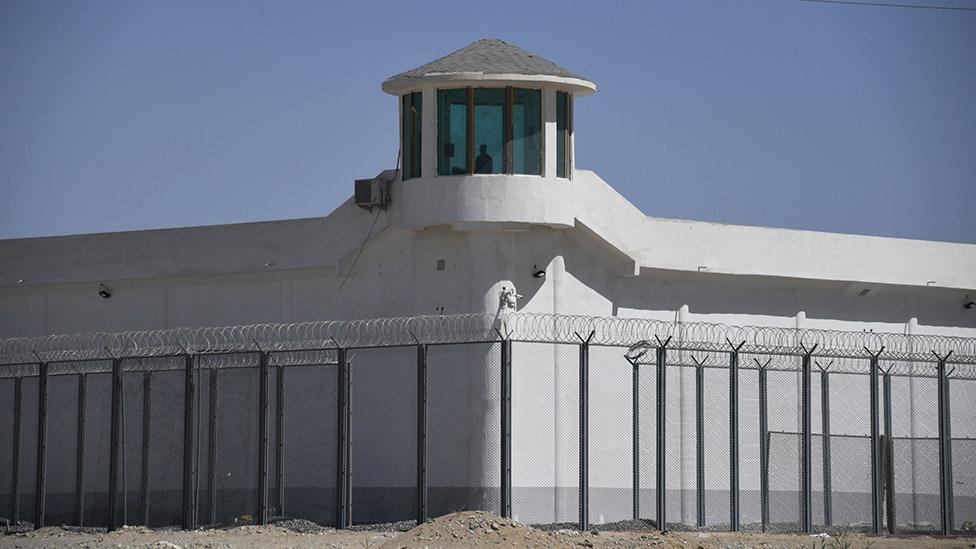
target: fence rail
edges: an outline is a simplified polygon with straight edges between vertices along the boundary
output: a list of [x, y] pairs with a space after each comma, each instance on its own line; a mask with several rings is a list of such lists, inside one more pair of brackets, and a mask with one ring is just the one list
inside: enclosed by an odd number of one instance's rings
[[905, 532], [960, 532], [976, 523], [976, 382], [973, 339], [771, 329], [518, 313], [499, 318], [478, 315], [47, 337], [0, 340], [0, 519], [37, 528], [52, 523], [117, 528], [123, 524], [192, 527], [297, 517], [339, 527], [362, 523], [417, 520], [461, 509], [483, 509], [531, 523], [572, 523], [586, 529], [626, 519], [668, 529]]

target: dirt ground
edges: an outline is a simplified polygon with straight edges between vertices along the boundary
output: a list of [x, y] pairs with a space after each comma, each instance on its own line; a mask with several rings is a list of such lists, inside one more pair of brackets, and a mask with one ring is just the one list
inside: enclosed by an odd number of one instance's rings
[[52, 527], [35, 531], [0, 535], [0, 547], [23, 548], [152, 548], [156, 549], [223, 548], [267, 548], [280, 549], [301, 547], [338, 548], [453, 548], [480, 547], [616, 549], [643, 547], [722, 549], [759, 548], [792, 548], [837, 549], [870, 547], [903, 549], [919, 547], [956, 548], [976, 548], [976, 538], [939, 538], [923, 536], [875, 537], [853, 534], [831, 537], [791, 534], [659, 532], [580, 532], [572, 530], [544, 531], [482, 512], [463, 512], [444, 516], [405, 532], [368, 530], [338, 530], [320, 527], [306, 521], [289, 520], [266, 526], [245, 526], [223, 529], [202, 529], [194, 531], [152, 530], [141, 527], [127, 527], [111, 533]]

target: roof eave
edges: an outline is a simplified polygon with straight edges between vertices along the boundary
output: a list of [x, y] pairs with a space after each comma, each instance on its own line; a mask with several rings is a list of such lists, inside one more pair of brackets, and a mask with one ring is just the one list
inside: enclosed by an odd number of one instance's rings
[[405, 93], [418, 90], [428, 84], [447, 84], [453, 87], [458, 87], [465, 84], [476, 84], [480, 86], [495, 84], [505, 85], [512, 84], [548, 84], [566, 88], [576, 96], [584, 96], [594, 94], [597, 90], [595, 83], [584, 79], [551, 75], [502, 73], [461, 72], [451, 73], [430, 73], [420, 77], [395, 76], [382, 83], [382, 91], [392, 95], [401, 95]]

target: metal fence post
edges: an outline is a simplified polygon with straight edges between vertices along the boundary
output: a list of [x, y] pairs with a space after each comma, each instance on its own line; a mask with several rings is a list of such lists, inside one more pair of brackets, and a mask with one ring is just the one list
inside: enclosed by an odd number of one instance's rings
[[501, 342], [501, 512], [503, 517], [512, 518], [512, 377], [512, 341], [504, 338]]
[[885, 506], [885, 515], [888, 534], [895, 533], [896, 520], [895, 511], [895, 504], [893, 438], [891, 403], [891, 378], [889, 369], [882, 372], [882, 402], [884, 431], [885, 435], [882, 449], [883, 491]]
[[704, 364], [707, 360], [707, 356], [700, 363], [693, 355], [692, 357], [695, 367], [696, 436], [696, 506], [697, 528], [704, 528], [705, 524], [705, 472], [704, 459], [705, 453], [704, 446]]
[[216, 512], [217, 488], [217, 450], [218, 436], [217, 429], [218, 407], [218, 378], [219, 369], [212, 363], [209, 372], [209, 395], [208, 418], [208, 489], [209, 496], [208, 505], [208, 523], [212, 525], [217, 523]]
[[812, 417], [811, 410], [811, 359], [817, 345], [815, 345], [808, 351], [804, 346], [804, 354], [802, 360], [802, 385], [801, 389], [802, 399], [801, 405], [802, 427], [801, 458], [801, 482], [802, 512], [802, 531], [809, 534], [812, 530], [812, 428], [811, 421]]
[[143, 371], [143, 398], [142, 421], [142, 447], [141, 470], [141, 503], [143, 514], [143, 524], [149, 526], [149, 478], [150, 468], [149, 464], [150, 458], [151, 424], [151, 387], [152, 371]]
[[626, 357], [632, 366], [632, 449], [633, 453], [632, 458], [632, 504], [633, 520], [640, 520], [640, 438], [639, 434], [640, 430], [639, 419], [639, 358], [633, 359]]
[[943, 357], [933, 352], [938, 360], [937, 372], [938, 376], [939, 445], [940, 470], [939, 468], [940, 490], [941, 534], [948, 535], [954, 533], [953, 516], [953, 501], [951, 441], [950, 404], [948, 377], [946, 370], [946, 362], [952, 354], [952, 350]]
[[730, 353], [729, 383], [730, 429], [730, 531], [737, 532], [740, 528], [740, 500], [739, 479], [740, 475], [739, 460], [739, 429], [738, 425], [739, 413], [738, 409], [739, 403], [739, 386], [738, 382], [739, 352], [746, 341], [742, 341], [737, 346], [727, 339], [728, 343], [732, 349]]
[[259, 351], [259, 404], [258, 439], [259, 443], [258, 454], [257, 504], [258, 508], [257, 524], [268, 524], [269, 468], [269, 356], [267, 352]]
[[831, 461], [830, 408], [829, 371], [830, 363], [825, 367], [820, 367], [821, 373], [821, 416], [823, 443], [823, 459], [822, 468], [824, 500], [824, 518], [825, 526], [832, 526], [832, 494]]
[[76, 523], [79, 527], [84, 525], [85, 482], [85, 452], [86, 408], [87, 374], [78, 374], [78, 400], [76, 432], [76, 453], [75, 476], [75, 501]]
[[194, 506], [195, 492], [196, 464], [194, 460], [195, 413], [194, 406], [196, 390], [192, 355], [186, 354], [184, 360], [184, 414], [182, 492], [182, 518], [181, 525], [184, 530], [195, 528], [196, 516]]
[[417, 523], [422, 524], [427, 522], [428, 487], [427, 482], [427, 436], [428, 366], [427, 359], [428, 349], [426, 344], [417, 344], [417, 437], [416, 443], [417, 447]]
[[656, 466], [656, 515], [658, 529], [662, 531], [666, 529], [666, 439], [666, 424], [665, 420], [666, 412], [666, 358], [667, 352], [666, 347], [671, 339], [670, 335], [664, 342], [655, 336], [658, 342], [657, 352], [656, 423], [656, 454], [657, 459]]
[[119, 528], [119, 478], [121, 470], [121, 453], [120, 449], [121, 435], [122, 389], [122, 360], [115, 357], [112, 361], [111, 385], [110, 442], [109, 471], [109, 513], [108, 530], [113, 531]]
[[871, 479], [872, 501], [872, 533], [876, 535], [881, 533], [882, 515], [881, 486], [881, 458], [880, 454], [879, 395], [878, 379], [879, 375], [879, 356], [884, 349], [883, 347], [876, 354], [865, 348], [870, 357], [869, 376], [869, 389], [871, 452]]
[[579, 462], [580, 468], [579, 475], [579, 522], [581, 530], [587, 530], [589, 526], [589, 455], [588, 451], [589, 433], [589, 392], [588, 388], [589, 376], [589, 344], [595, 333], [591, 332], [584, 340], [579, 334], [575, 334], [581, 342], [579, 348]]
[[12, 464], [11, 490], [12, 498], [12, 506], [11, 519], [13, 524], [20, 524], [20, 469], [22, 426], [22, 377], [18, 376], [14, 378], [14, 410], [13, 433]]
[[285, 404], [284, 375], [285, 367], [283, 363], [276, 366], [276, 416], [275, 439], [275, 481], [277, 505], [277, 516], [285, 517], [284, 502], [285, 497], [284, 474], [284, 446]]
[[760, 446], [760, 493], [761, 527], [762, 531], [766, 531], [769, 524], [769, 452], [768, 429], [768, 383], [767, 368], [772, 359], [768, 359], [764, 365], [754, 358], [754, 360], [758, 367], [759, 387], [759, 416]]
[[345, 528], [351, 525], [351, 438], [351, 371], [347, 360], [346, 349], [338, 347], [337, 351], [338, 361], [338, 404], [337, 485], [337, 528]]
[[40, 362], [39, 367], [37, 437], [35, 500], [35, 514], [34, 529], [45, 527], [46, 509], [46, 476], [47, 454], [47, 432], [48, 416], [47, 412], [48, 390], [48, 366], [47, 362]]

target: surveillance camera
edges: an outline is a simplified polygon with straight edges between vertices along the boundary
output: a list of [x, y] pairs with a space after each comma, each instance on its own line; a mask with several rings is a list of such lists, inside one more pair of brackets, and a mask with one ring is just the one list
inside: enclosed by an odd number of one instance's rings
[[531, 275], [535, 278], [543, 278], [547, 275], [546, 274], [544, 270], [537, 270]]
[[976, 301], [970, 300], [969, 300], [962, 305], [966, 309], [973, 309], [976, 305]]
[[104, 286], [105, 285], [100, 285], [97, 294], [101, 297], [105, 299], [109, 299], [112, 295], [109, 289]]

